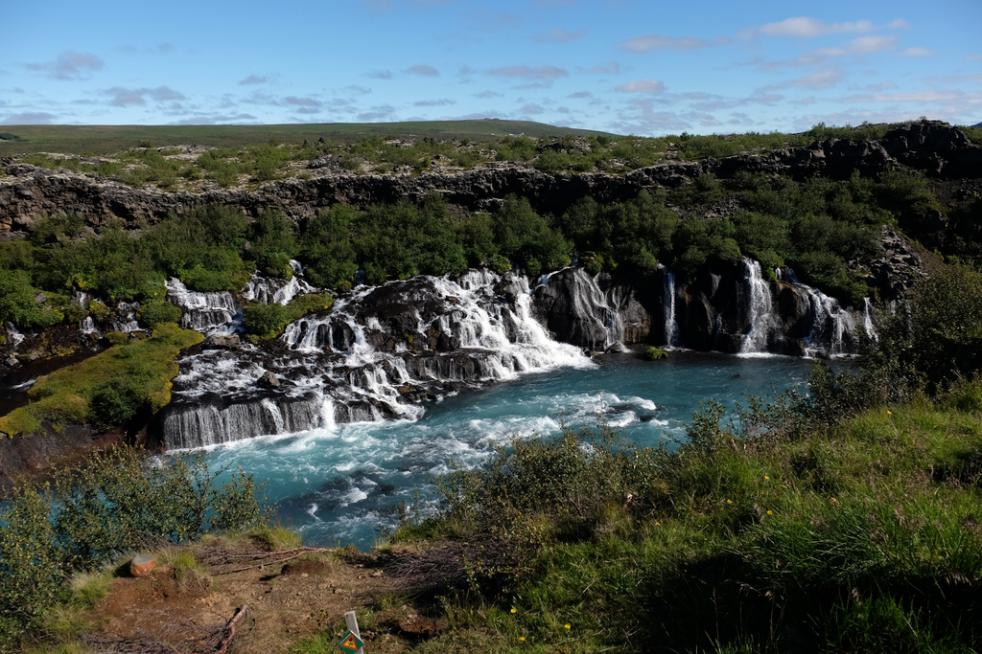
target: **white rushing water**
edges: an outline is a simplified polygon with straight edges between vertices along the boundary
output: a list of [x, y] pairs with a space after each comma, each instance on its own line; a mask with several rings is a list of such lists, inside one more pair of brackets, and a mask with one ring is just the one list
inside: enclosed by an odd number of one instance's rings
[[236, 329], [236, 323], [239, 319], [239, 308], [231, 292], [202, 292], [190, 291], [178, 278], [170, 278], [166, 283], [167, 297], [170, 302], [182, 308], [181, 326], [206, 333], [233, 333]]
[[291, 260], [290, 264], [294, 274], [288, 280], [265, 277], [256, 272], [251, 277], [241, 295], [244, 300], [266, 304], [288, 304], [297, 296], [314, 292], [318, 290], [303, 279], [303, 268], [297, 260]]
[[[184, 360], [174, 396], [188, 401], [172, 410], [164, 420], [164, 437], [170, 449], [207, 446], [260, 435], [287, 433], [345, 423], [394, 419], [417, 420], [422, 414], [419, 397], [440, 397], [462, 385], [483, 384], [565, 366], [591, 366], [591, 361], [577, 347], [555, 341], [532, 315], [530, 287], [523, 277], [474, 270], [460, 278], [426, 277], [374, 287], [363, 287], [339, 301], [329, 313], [306, 317], [288, 325], [280, 341], [294, 354], [272, 358], [254, 348], [233, 352], [210, 350]], [[269, 372], [285, 381], [271, 396], [256, 389]], [[376, 315], [377, 308], [388, 315]]]
[[743, 336], [740, 348], [740, 353], [764, 353], [768, 351], [768, 344], [769, 336], [774, 326], [773, 301], [769, 282], [763, 278], [760, 262], [745, 257], [743, 261], [744, 273], [744, 282], [747, 289], [748, 299], [746, 303], [749, 331]]
[[678, 345], [679, 334], [678, 325], [676, 314], [676, 299], [675, 276], [673, 272], [666, 268], [662, 271], [664, 276], [663, 307], [664, 316], [663, 323], [663, 330], [666, 347], [672, 347]]

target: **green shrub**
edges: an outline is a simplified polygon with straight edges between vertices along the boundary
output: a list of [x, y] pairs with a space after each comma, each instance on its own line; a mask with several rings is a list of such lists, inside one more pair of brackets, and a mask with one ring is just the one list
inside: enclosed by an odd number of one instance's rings
[[146, 400], [141, 395], [140, 390], [123, 378], [105, 382], [94, 388], [89, 401], [89, 420], [92, 424], [101, 429], [109, 429], [115, 426], [127, 426], [146, 406]]
[[648, 346], [643, 353], [643, 358], [648, 361], [656, 361], [665, 359], [668, 355], [664, 349], [656, 346]]
[[268, 340], [278, 337], [288, 324], [304, 316], [329, 310], [333, 305], [333, 298], [328, 294], [307, 294], [296, 297], [288, 305], [252, 303], [248, 304], [243, 308], [244, 318], [243, 324], [248, 333], [262, 340]]
[[[140, 322], [151, 329], [163, 323], [174, 323], [180, 320], [182, 313], [180, 308], [173, 304], [161, 299], [155, 299], [142, 303], [137, 312]], [[91, 313], [94, 317], [98, 318], [95, 313]]]
[[42, 293], [31, 285], [30, 276], [27, 272], [19, 270], [4, 271], [0, 278], [0, 324], [10, 322], [23, 329], [43, 328], [60, 323], [64, 318], [63, 312]]
[[68, 581], [75, 572], [96, 569], [124, 553], [166, 543], [184, 543], [212, 530], [245, 530], [262, 525], [265, 515], [256, 498], [251, 478], [240, 473], [219, 485], [200, 456], [180, 456], [161, 466], [145, 466], [145, 453], [125, 447], [100, 453], [76, 468], [58, 473], [43, 494], [27, 486], [18, 486], [0, 509], [0, 599], [0, 648], [11, 651], [24, 639], [41, 640], [58, 601], [71, 596]]

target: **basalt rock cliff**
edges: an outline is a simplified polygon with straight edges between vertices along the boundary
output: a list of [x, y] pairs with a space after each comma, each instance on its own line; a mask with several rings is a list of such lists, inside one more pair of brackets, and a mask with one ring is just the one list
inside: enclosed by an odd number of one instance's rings
[[416, 176], [343, 173], [332, 172], [307, 180], [290, 179], [266, 183], [253, 190], [216, 190], [199, 193], [166, 192], [151, 188], [137, 188], [102, 179], [66, 172], [55, 172], [7, 159], [0, 162], [0, 235], [25, 229], [37, 218], [50, 213], [68, 211], [84, 216], [93, 228], [118, 218], [132, 225], [157, 220], [170, 213], [181, 213], [204, 204], [228, 205], [252, 214], [268, 208], [278, 208], [299, 219], [335, 203], [360, 204], [422, 198], [435, 193], [460, 206], [473, 209], [486, 207], [513, 193], [527, 197], [539, 211], [559, 211], [586, 195], [602, 202], [630, 199], [645, 188], [682, 186], [702, 174], [713, 174], [724, 180], [742, 172], [782, 174], [799, 179], [819, 174], [843, 179], [853, 173], [872, 174], [903, 165], [942, 179], [982, 178], [982, 147], [971, 142], [961, 130], [941, 122], [921, 121], [897, 127], [878, 140], [827, 139], [802, 148], [787, 148], [764, 153], [747, 153], [724, 158], [666, 162], [619, 175], [600, 173], [547, 173], [522, 165], [496, 164], [457, 173], [427, 173]]

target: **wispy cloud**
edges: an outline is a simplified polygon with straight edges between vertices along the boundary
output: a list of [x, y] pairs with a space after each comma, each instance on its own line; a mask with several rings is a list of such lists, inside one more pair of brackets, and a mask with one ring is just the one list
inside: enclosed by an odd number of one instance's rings
[[370, 71], [366, 76], [373, 79], [388, 80], [393, 78], [393, 74], [390, 70], [384, 69], [378, 70]]
[[619, 74], [622, 70], [622, 65], [615, 61], [613, 61], [603, 64], [599, 64], [592, 66], [578, 69], [578, 72], [589, 74], [608, 75], [614, 75]]
[[916, 58], [924, 58], [933, 56], [935, 54], [933, 50], [925, 47], [910, 47], [903, 50], [902, 54], [907, 57]]
[[865, 20], [837, 23], [831, 23], [808, 17], [792, 17], [778, 22], [770, 23], [760, 26], [756, 31], [761, 34], [769, 36], [777, 36], [799, 38], [811, 38], [838, 33], [860, 33], [873, 31], [875, 27], [871, 21]]
[[371, 108], [367, 111], [358, 114], [357, 119], [363, 121], [375, 121], [392, 117], [396, 110], [392, 105], [380, 105]]
[[46, 124], [52, 124], [58, 116], [54, 114], [46, 112], [25, 112], [21, 113], [17, 113], [6, 116], [0, 123], [7, 125]]
[[653, 50], [694, 50], [710, 46], [712, 42], [701, 38], [684, 36], [678, 37], [655, 34], [649, 34], [627, 40], [619, 44], [620, 48], [632, 52], [641, 53]]
[[550, 65], [542, 66], [515, 65], [493, 68], [487, 71], [489, 75], [501, 77], [514, 78], [521, 78], [537, 80], [552, 80], [563, 77], [568, 76], [568, 71], [562, 68]]
[[436, 99], [422, 100], [414, 102], [414, 106], [421, 107], [437, 107], [450, 106], [455, 104], [455, 101], [447, 98]]
[[560, 28], [555, 28], [545, 33], [536, 35], [533, 40], [542, 43], [567, 43], [579, 40], [586, 34], [582, 31], [571, 31]]
[[251, 74], [241, 79], [238, 83], [240, 85], [259, 85], [268, 83], [270, 80], [269, 76], [255, 74]]
[[429, 77], [436, 77], [440, 75], [439, 69], [427, 64], [415, 64], [404, 70], [408, 74]]
[[118, 107], [138, 106], [146, 105], [148, 100], [156, 102], [180, 101], [186, 99], [184, 95], [168, 86], [130, 88], [117, 86], [104, 90], [103, 94], [108, 96], [110, 105]]
[[104, 63], [102, 59], [91, 53], [72, 51], [64, 51], [51, 61], [24, 64], [27, 69], [44, 73], [53, 79], [64, 80], [73, 80], [83, 78], [89, 74], [104, 69]]
[[615, 90], [619, 92], [632, 93], [638, 93], [655, 94], [662, 93], [665, 89], [664, 84], [658, 80], [637, 80], [616, 86]]

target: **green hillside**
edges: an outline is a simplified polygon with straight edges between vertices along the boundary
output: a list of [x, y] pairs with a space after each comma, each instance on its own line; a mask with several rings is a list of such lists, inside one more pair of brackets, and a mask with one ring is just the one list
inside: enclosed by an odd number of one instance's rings
[[201, 125], [179, 126], [109, 125], [41, 125], [5, 126], [0, 134], [0, 155], [50, 151], [66, 153], [111, 153], [142, 145], [164, 146], [188, 144], [231, 147], [285, 142], [300, 143], [305, 140], [314, 141], [321, 137], [331, 140], [353, 140], [369, 137], [424, 137], [481, 139], [517, 135], [536, 137], [552, 137], [574, 135], [598, 135], [602, 132], [569, 128], [528, 121], [483, 119], [478, 120], [371, 123], [284, 124], [280, 125]]

